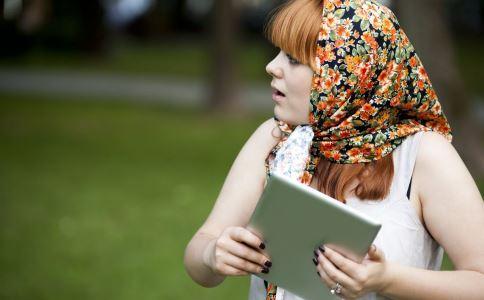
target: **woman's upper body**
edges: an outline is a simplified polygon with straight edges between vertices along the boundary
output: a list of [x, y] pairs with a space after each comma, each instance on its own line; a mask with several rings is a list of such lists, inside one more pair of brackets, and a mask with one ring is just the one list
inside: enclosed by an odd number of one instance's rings
[[[439, 134], [427, 131], [422, 137], [413, 172], [410, 202], [415, 209], [416, 214], [430, 234], [447, 252], [456, 269], [469, 270], [484, 272], [484, 241], [481, 237], [484, 226], [484, 205], [476, 185], [464, 164], [452, 145], [443, 137]], [[197, 233], [204, 233], [218, 237], [227, 226], [246, 226], [263, 190], [266, 178], [265, 161], [270, 151], [279, 141], [279, 135], [276, 122], [271, 118], [263, 123], [250, 137], [237, 156], [229, 172], [214, 206], [210, 214]], [[312, 187], [317, 186], [315, 182]]]
[[[317, 166], [316, 154], [341, 163], [357, 164], [381, 158], [396, 150], [399, 142], [419, 131], [436, 130], [449, 136], [449, 128], [428, 78], [409, 42], [389, 11], [372, 0], [326, 1], [301, 0], [287, 2], [293, 5], [289, 15], [279, 14], [282, 26], [274, 26], [275, 35], [284, 46], [294, 51], [282, 51], [267, 65], [266, 70], [272, 77], [274, 116], [288, 124], [295, 125], [310, 123], [318, 140], [312, 144], [308, 173], [312, 166]], [[410, 201], [416, 218], [434, 240], [446, 250], [456, 269], [474, 271], [484, 274], [484, 242], [481, 232], [484, 228], [484, 205], [476, 184], [450, 142], [441, 134], [430, 131], [421, 135], [420, 146], [415, 154]], [[220, 193], [210, 214], [195, 236], [220, 237], [228, 227], [246, 227], [264, 187], [266, 176], [266, 159], [279, 143], [282, 136], [277, 122], [272, 118], [260, 125], [244, 145], [234, 162], [226, 178]], [[307, 184], [314, 188], [319, 187], [318, 176], [307, 176]], [[361, 143], [361, 130], [370, 136], [370, 142]], [[353, 191], [351, 186], [344, 191], [350, 205]], [[239, 259], [231, 256], [233, 264], [242, 265]], [[320, 14], [321, 5], [324, 5], [323, 22]], [[305, 62], [317, 63], [317, 70]], [[360, 183], [356, 178], [352, 185], [357, 187]], [[318, 48], [314, 57], [316, 38]], [[294, 59], [289, 53], [299, 55]], [[355, 150], [362, 156], [349, 152]], [[294, 43], [305, 39], [306, 43]], [[327, 150], [328, 156], [319, 149]], [[308, 34], [302, 32], [309, 27]], [[378, 94], [370, 94], [376, 89]]]
[[[413, 173], [410, 201], [419, 219], [434, 239], [443, 246], [457, 269], [484, 270], [484, 239], [479, 239], [480, 233], [484, 228], [484, 205], [476, 184], [453, 146], [440, 133], [426, 132], [422, 137]], [[272, 117], [259, 126], [244, 145], [235, 160], [226, 178], [219, 195], [210, 214], [197, 233], [204, 233], [218, 237], [226, 227], [233, 226], [246, 226], [263, 190], [266, 178], [266, 158], [282, 137], [277, 123]], [[275, 103], [274, 114], [282, 119], [303, 123], [310, 109], [301, 99], [306, 99], [309, 95], [308, 89], [298, 89], [300, 85], [307, 85], [311, 80], [311, 68], [294, 61], [290, 56], [281, 51], [267, 66], [266, 71], [274, 77], [271, 85], [284, 93], [284, 99], [274, 99]], [[315, 189], [318, 185], [318, 179], [315, 175], [309, 185]], [[351, 197], [352, 189], [348, 188], [347, 197]], [[352, 186], [356, 186], [359, 182], [355, 181]]]

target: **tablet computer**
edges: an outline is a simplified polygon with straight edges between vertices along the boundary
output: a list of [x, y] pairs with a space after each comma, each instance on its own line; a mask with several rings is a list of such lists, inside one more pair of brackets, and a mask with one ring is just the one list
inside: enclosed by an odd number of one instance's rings
[[266, 245], [265, 251], [270, 255], [273, 265], [268, 274], [261, 273], [254, 275], [273, 283], [305, 299], [338, 299], [336, 295], [332, 295], [316, 273], [316, 268], [312, 260], [314, 256], [313, 252], [320, 244], [326, 244], [357, 262], [362, 261], [381, 227], [379, 222], [329, 196], [303, 184], [278, 174], [271, 174], [247, 227], [251, 231], [263, 239]]

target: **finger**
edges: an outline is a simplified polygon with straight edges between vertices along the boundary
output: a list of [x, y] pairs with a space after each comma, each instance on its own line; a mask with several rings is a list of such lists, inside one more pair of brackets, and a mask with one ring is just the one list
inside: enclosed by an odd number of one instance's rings
[[237, 242], [233, 240], [227, 240], [226, 250], [231, 254], [257, 264], [261, 266], [266, 266], [268, 267], [272, 265], [269, 258], [260, 253], [256, 250], [241, 243]]
[[250, 275], [250, 273], [248, 272], [226, 264], [223, 268], [223, 272], [225, 275], [234, 276], [241, 276]]
[[248, 230], [242, 227], [237, 227], [232, 230], [231, 230], [229, 234], [232, 239], [239, 242], [244, 242], [251, 247], [258, 249], [265, 249], [265, 245], [261, 239], [257, 236]]
[[327, 258], [334, 266], [350, 277], [355, 277], [358, 269], [360, 267], [358, 264], [351, 260], [345, 257], [338, 252], [328, 247], [324, 247], [325, 252], [324, 252], [323, 256]]
[[385, 258], [385, 256], [382, 250], [378, 248], [373, 244], [368, 252], [368, 258], [375, 261], [383, 261]]
[[258, 252], [263, 254], [265, 256], [270, 260], [270, 257], [267, 251], [265, 250], [263, 250], [259, 248], [255, 248], [245, 242], [242, 242], [240, 243]]
[[319, 264], [330, 279], [334, 282], [338, 282], [345, 287], [350, 287], [355, 286], [355, 281], [342, 271], [337, 268], [336, 267], [325, 255], [328, 250], [327, 251], [326, 249], [325, 254], [321, 254], [319, 250], [318, 252], [319, 254], [318, 258]]
[[325, 284], [328, 289], [330, 289], [336, 285], [336, 282], [335, 282], [330, 278], [329, 277], [322, 267], [322, 266], [318, 264], [316, 267], [318, 274], [323, 284]]
[[260, 272], [261, 274], [264, 269], [268, 270], [265, 268], [259, 265], [252, 262], [236, 256], [234, 255], [229, 254], [226, 258], [225, 263], [237, 269], [255, 274]]
[[[329, 277], [324, 270], [319, 264], [317, 268], [322, 282], [325, 284], [328, 289], [329, 290], [330, 290], [336, 286], [336, 282], [330, 278]], [[341, 293], [338, 294], [341, 300], [342, 299], [350, 298], [351, 296], [348, 291], [343, 287], [345, 286], [340, 283], [342, 286]]]

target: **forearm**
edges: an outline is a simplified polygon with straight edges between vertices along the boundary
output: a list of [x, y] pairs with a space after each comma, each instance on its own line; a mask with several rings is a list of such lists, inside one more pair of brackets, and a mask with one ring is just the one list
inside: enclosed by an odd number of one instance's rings
[[214, 287], [218, 285], [225, 280], [225, 276], [219, 275], [214, 273], [209, 267], [206, 263], [204, 256], [207, 247], [212, 247], [216, 239], [215, 237], [203, 234], [198, 234], [193, 237], [189, 244], [187, 246], [184, 259], [185, 268], [192, 279], [199, 284], [205, 287]]
[[434, 271], [405, 266], [388, 262], [388, 279], [387, 283], [379, 293], [392, 299], [482, 299], [484, 292], [484, 274], [474, 271], [461, 270], [451, 271]]

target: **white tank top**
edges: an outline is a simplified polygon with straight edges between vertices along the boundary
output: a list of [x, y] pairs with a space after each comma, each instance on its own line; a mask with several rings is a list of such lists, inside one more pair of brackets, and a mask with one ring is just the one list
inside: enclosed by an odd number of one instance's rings
[[[419, 132], [406, 138], [393, 152], [394, 174], [389, 195], [384, 200], [367, 200], [363, 201], [354, 196], [346, 199], [348, 205], [372, 217], [381, 222], [382, 227], [375, 239], [374, 244], [385, 253], [386, 260], [413, 267], [434, 270], [440, 270], [443, 254], [443, 249], [430, 235], [420, 220], [413, 206], [406, 195], [413, 171], [420, 141], [424, 132]], [[265, 290], [264, 281], [258, 277], [251, 275], [249, 294], [249, 300], [265, 300]], [[276, 300], [301, 300], [303, 299], [278, 287], [277, 291]], [[370, 293], [358, 299], [366, 300], [383, 299], [387, 298], [374, 293]]]

